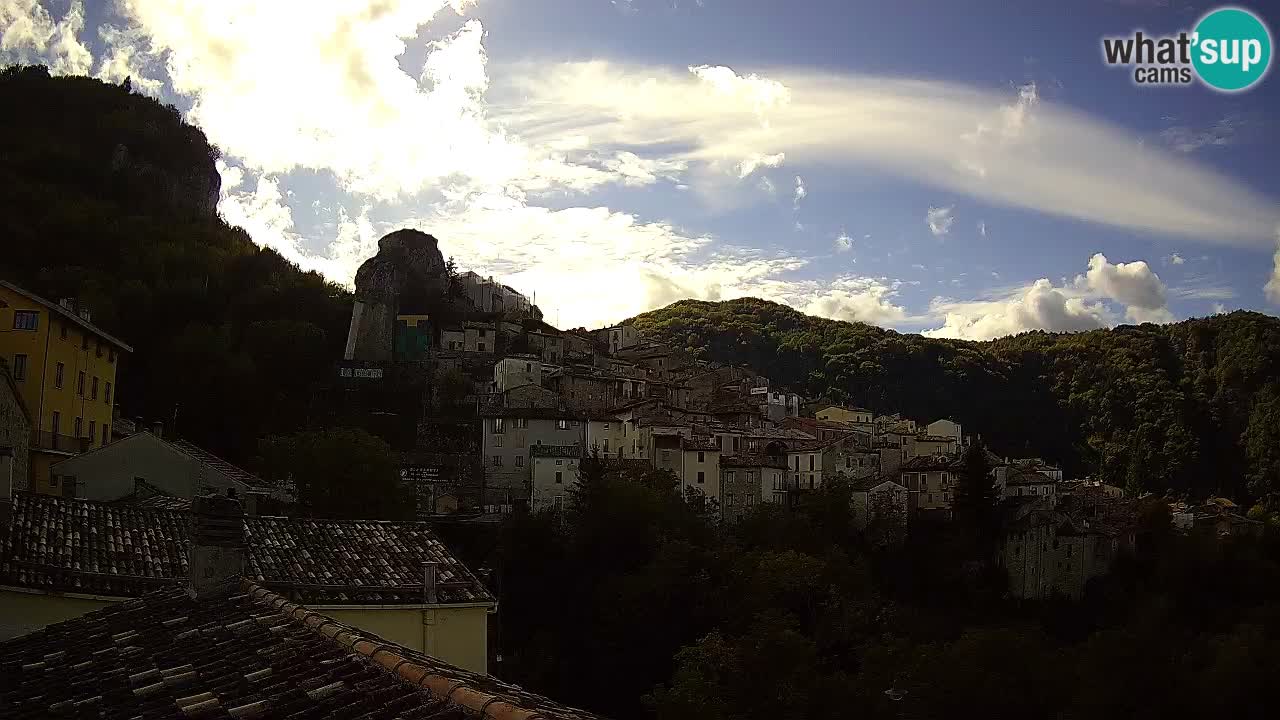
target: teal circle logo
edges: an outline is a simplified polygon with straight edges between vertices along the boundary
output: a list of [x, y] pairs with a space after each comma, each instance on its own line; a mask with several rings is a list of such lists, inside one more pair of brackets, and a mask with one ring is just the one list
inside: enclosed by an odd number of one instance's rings
[[1227, 92], [1241, 91], [1252, 86], [1262, 79], [1269, 66], [1272, 48], [1270, 33], [1264, 23], [1251, 12], [1237, 8], [1221, 8], [1206, 15], [1194, 28], [1192, 62], [1201, 80], [1214, 89]]

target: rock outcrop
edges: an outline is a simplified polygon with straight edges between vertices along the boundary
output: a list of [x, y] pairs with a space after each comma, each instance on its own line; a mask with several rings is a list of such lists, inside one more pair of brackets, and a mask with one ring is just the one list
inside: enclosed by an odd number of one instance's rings
[[393, 232], [380, 239], [378, 253], [360, 266], [355, 276], [355, 302], [345, 355], [347, 360], [387, 361], [392, 359], [395, 318], [401, 314], [427, 314], [443, 300], [449, 286], [444, 259], [433, 236], [416, 230], [405, 229]]

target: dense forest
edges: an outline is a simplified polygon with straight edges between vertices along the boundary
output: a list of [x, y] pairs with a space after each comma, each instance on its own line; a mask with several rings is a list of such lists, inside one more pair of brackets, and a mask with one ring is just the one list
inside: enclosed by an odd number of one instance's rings
[[1271, 680], [1280, 669], [1280, 537], [1273, 524], [1262, 538], [1180, 535], [1171, 531], [1168, 505], [1152, 498], [1140, 509], [1137, 554], [1118, 564], [1110, 576], [1091, 581], [1083, 601], [1012, 602], [1004, 595], [1002, 576], [982, 567], [962, 524], [912, 523], [904, 541], [887, 545], [869, 543], [852, 527], [848, 486], [841, 480], [827, 482], [793, 509], [763, 504], [734, 526], [718, 526], [682, 498], [675, 477], [662, 471], [616, 468], [587, 459], [564, 516], [518, 514], [505, 524], [500, 542], [503, 662], [493, 671], [528, 687], [622, 720], [652, 716], [661, 720], [800, 719], [820, 717], [913, 718], [1068, 718], [1269, 717]]
[[217, 154], [200, 130], [182, 122], [177, 110], [122, 87], [83, 77], [50, 77], [45, 68], [12, 66], [0, 73], [0, 200], [0, 234], [5, 238], [0, 276], [53, 300], [72, 296], [91, 310], [94, 322], [134, 346], [135, 352], [123, 360], [120, 399], [123, 416], [161, 420], [191, 440], [241, 461], [253, 456], [259, 437], [306, 427], [314, 411], [314, 388], [324, 380], [341, 351], [350, 314], [350, 294], [315, 273], [305, 273], [273, 251], [259, 246], [241, 229], [228, 226], [215, 214], [220, 182], [214, 164]]
[[1238, 498], [1280, 490], [1280, 318], [1245, 311], [1162, 326], [1148, 324], [1073, 334], [1031, 332], [983, 343], [925, 338], [867, 325], [812, 317], [775, 303], [751, 298], [718, 303], [686, 300], [633, 319], [644, 336], [687, 349], [702, 359], [766, 369], [771, 378], [804, 394], [919, 418], [952, 417], [1002, 455], [1038, 455], [1063, 463], [1070, 476], [1091, 475], [1133, 490], [1221, 493]]

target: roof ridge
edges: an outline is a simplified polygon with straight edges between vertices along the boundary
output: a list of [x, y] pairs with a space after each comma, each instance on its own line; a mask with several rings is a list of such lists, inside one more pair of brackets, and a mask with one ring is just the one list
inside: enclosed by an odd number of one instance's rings
[[403, 647], [377, 637], [378, 642], [359, 633], [356, 629], [268, 590], [243, 577], [240, 582], [241, 589], [256, 601], [263, 603], [301, 623], [305, 627], [381, 667], [404, 683], [491, 720], [547, 720], [547, 716], [540, 712], [522, 707], [499, 695], [484, 692], [469, 686], [465, 682], [434, 673], [432, 669], [398, 653], [393, 649]]

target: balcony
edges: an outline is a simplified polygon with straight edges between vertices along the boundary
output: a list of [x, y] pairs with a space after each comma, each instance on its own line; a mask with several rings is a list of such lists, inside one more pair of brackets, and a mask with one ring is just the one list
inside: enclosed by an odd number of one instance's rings
[[48, 431], [37, 430], [32, 432], [30, 450], [45, 450], [72, 453], [78, 453], [87, 452], [91, 440], [86, 437], [77, 437], [53, 433]]

